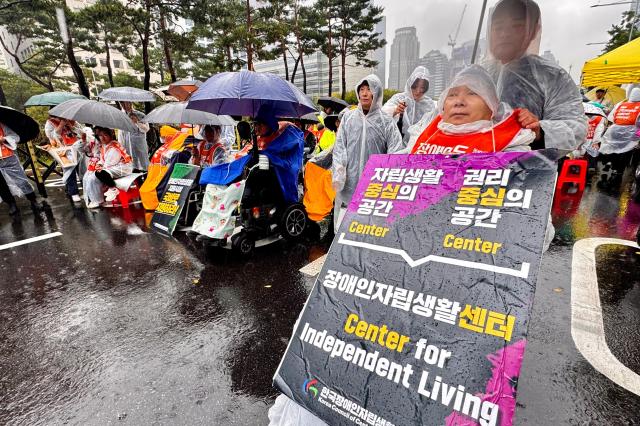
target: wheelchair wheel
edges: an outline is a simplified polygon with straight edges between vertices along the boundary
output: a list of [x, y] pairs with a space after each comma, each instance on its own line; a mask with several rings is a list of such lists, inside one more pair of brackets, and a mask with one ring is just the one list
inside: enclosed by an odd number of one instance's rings
[[303, 205], [297, 203], [291, 205], [285, 209], [280, 219], [280, 231], [283, 237], [288, 240], [294, 240], [300, 238], [304, 233], [308, 223], [307, 215]]
[[244, 232], [240, 232], [232, 238], [231, 242], [232, 248], [235, 252], [245, 257], [250, 255], [253, 251], [255, 247], [255, 241], [251, 236]]

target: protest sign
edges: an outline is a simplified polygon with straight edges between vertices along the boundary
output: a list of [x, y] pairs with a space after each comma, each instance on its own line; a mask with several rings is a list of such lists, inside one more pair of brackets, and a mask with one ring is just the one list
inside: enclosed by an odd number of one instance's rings
[[511, 425], [514, 417], [517, 384], [526, 343], [528, 323], [556, 178], [555, 150], [520, 153], [471, 154], [456, 158], [439, 155], [377, 155], [370, 158], [322, 270], [295, 327], [290, 343], [273, 380], [275, 385], [290, 398], [331, 425]]
[[200, 167], [193, 165], [179, 163], [175, 165], [163, 194], [152, 218], [151, 227], [159, 233], [170, 236], [174, 231], [183, 208], [187, 200], [191, 188], [196, 178]]

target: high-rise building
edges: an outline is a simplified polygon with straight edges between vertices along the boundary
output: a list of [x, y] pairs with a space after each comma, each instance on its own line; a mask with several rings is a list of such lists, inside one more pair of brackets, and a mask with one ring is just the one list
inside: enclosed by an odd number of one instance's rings
[[[383, 84], [383, 86], [386, 81], [386, 45], [374, 51], [373, 58], [378, 64], [375, 68], [374, 72], [380, 79]], [[386, 18], [384, 15], [382, 19], [377, 25], [376, 23], [375, 32], [379, 35], [379, 39], [384, 40], [386, 39]]]
[[419, 64], [425, 67], [430, 72], [430, 84], [428, 92], [427, 92], [430, 97], [436, 98], [444, 91], [449, 81], [449, 61], [446, 55], [438, 50], [432, 50], [419, 60]]
[[[463, 69], [471, 64], [475, 42], [474, 39], [461, 44], [453, 49], [451, 59], [449, 62], [449, 81], [451, 81], [455, 75]], [[479, 42], [478, 51], [476, 57], [476, 63], [485, 55], [486, 49], [486, 40], [482, 38]]]
[[415, 67], [418, 61], [420, 48], [420, 44], [416, 34], [416, 27], [404, 27], [396, 30], [393, 42], [390, 51], [390, 59], [388, 88], [403, 91], [406, 81]]
[[[307, 94], [312, 97], [325, 96], [328, 94], [329, 72], [328, 57], [319, 51], [313, 54], [304, 56], [304, 61], [307, 83]], [[254, 70], [257, 72], [268, 72], [286, 78], [284, 63], [281, 57], [275, 60], [254, 62]], [[340, 87], [340, 75], [339, 58], [333, 60], [333, 79], [332, 90], [339, 93]], [[296, 73], [294, 84], [303, 91], [304, 89], [302, 68], [298, 66]], [[289, 68], [289, 77], [291, 78], [295, 61], [292, 59], [288, 62]], [[347, 91], [353, 88], [347, 87]]]
[[21, 63], [35, 52], [36, 48], [30, 39], [20, 40], [15, 36], [7, 31], [6, 27], [0, 26], [0, 36], [7, 47], [8, 51], [4, 49], [2, 45], [0, 45], [0, 68], [16, 74], [22, 74], [13, 55], [16, 55]]

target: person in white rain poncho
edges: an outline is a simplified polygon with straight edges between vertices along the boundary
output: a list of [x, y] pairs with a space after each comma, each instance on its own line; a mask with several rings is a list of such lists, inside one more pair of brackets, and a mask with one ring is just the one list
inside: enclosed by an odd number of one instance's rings
[[637, 145], [640, 138], [637, 134], [640, 121], [640, 88], [634, 88], [631, 92], [628, 101], [624, 101], [617, 104], [610, 113], [608, 118], [612, 125], [608, 128], [603, 137], [603, 141], [600, 151], [601, 154], [620, 154], [625, 153], [633, 149]]
[[332, 182], [337, 193], [335, 207], [336, 226], [339, 224], [351, 199], [368, 158], [373, 154], [381, 154], [394, 153], [402, 149], [402, 138], [396, 124], [393, 119], [382, 111], [383, 87], [378, 77], [372, 74], [366, 77], [357, 84], [356, 89], [359, 104], [357, 108], [346, 112], [341, 122], [333, 149]]
[[24, 195], [29, 201], [32, 209], [34, 213], [39, 213], [43, 208], [37, 204], [35, 192], [15, 152], [20, 141], [19, 135], [12, 130], [9, 126], [4, 123], [0, 122], [0, 172], [3, 177], [3, 181], [0, 185], [0, 201], [3, 201], [9, 205], [9, 211], [10, 215], [16, 215], [19, 211], [13, 196], [20, 196]]
[[[100, 127], [94, 128], [95, 136], [100, 142], [100, 152], [99, 157], [93, 158], [83, 178], [83, 185], [85, 201], [88, 208], [98, 208], [103, 201], [114, 201], [119, 192], [116, 186], [115, 179], [126, 176], [132, 173], [133, 169], [132, 159], [117, 141], [114, 134], [113, 130]], [[104, 187], [109, 189], [103, 194]]]
[[387, 114], [393, 117], [395, 121], [399, 124], [403, 138], [403, 145], [406, 147], [410, 137], [409, 128], [420, 121], [430, 122], [436, 113], [436, 103], [426, 94], [429, 88], [429, 71], [424, 67], [418, 66], [413, 72], [406, 83], [404, 92], [393, 95], [384, 105], [382, 109]]
[[133, 109], [131, 102], [120, 102], [122, 108], [129, 117], [136, 128], [135, 132], [122, 131], [118, 131], [118, 141], [125, 149], [133, 161], [133, 170], [146, 171], [149, 165], [149, 161], [148, 144], [146, 139], [146, 135], [150, 128], [149, 124], [140, 121], [146, 116], [142, 113]]
[[495, 7], [489, 21], [489, 56], [481, 63], [489, 72], [496, 83], [500, 99], [514, 108], [520, 108], [519, 120], [523, 127], [533, 130], [536, 134], [536, 141], [533, 145], [533, 149], [552, 148], [573, 150], [583, 143], [586, 135], [587, 123], [582, 104], [582, 98], [576, 85], [567, 72], [558, 65], [538, 56], [541, 34], [541, 15], [539, 6], [532, 0], [500, 0]]
[[441, 94], [438, 104], [438, 114], [422, 133], [409, 151], [413, 154], [458, 154], [478, 152], [517, 151], [529, 151], [536, 134], [531, 130], [523, 128], [518, 121], [519, 110], [514, 110], [507, 104], [499, 101], [495, 85], [486, 71], [478, 65], [472, 65], [458, 73], [448, 88]]

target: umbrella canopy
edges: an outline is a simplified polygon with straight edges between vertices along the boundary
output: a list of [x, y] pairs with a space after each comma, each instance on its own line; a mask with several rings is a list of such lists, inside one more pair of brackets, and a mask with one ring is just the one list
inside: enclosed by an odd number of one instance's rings
[[300, 117], [316, 110], [311, 100], [299, 89], [289, 82], [274, 74], [266, 73], [258, 73], [251, 71], [244, 70], [239, 72], [226, 72], [215, 75], [210, 78], [191, 96], [187, 108], [205, 111], [215, 114], [223, 114], [255, 117], [262, 106], [266, 106], [275, 117]]
[[24, 143], [37, 137], [40, 131], [38, 123], [31, 117], [21, 112], [6, 106], [0, 106], [0, 122], [15, 132], [20, 138], [20, 143]]
[[310, 113], [300, 117], [283, 117], [280, 119], [287, 121], [299, 121], [303, 124], [315, 124], [320, 123], [320, 121], [317, 115], [317, 113]]
[[333, 97], [325, 96], [318, 99], [318, 104], [324, 107], [328, 107], [332, 108], [334, 113], [338, 113], [349, 106], [347, 102], [341, 99]]
[[640, 81], [640, 37], [599, 57], [585, 63], [582, 72], [582, 85], [586, 87], [600, 85], [605, 85], [628, 84], [635, 83]]
[[55, 106], [68, 100], [75, 99], [88, 99], [82, 95], [69, 92], [63, 92], [59, 91], [57, 92], [49, 92], [37, 95], [30, 97], [25, 104], [25, 107], [34, 106]]
[[195, 80], [181, 80], [173, 83], [168, 86], [167, 91], [170, 95], [176, 98], [180, 101], [184, 101], [188, 100], [193, 93], [202, 85], [202, 82]]
[[216, 115], [202, 111], [186, 109], [187, 102], [172, 102], [156, 108], [147, 115], [142, 121], [146, 123], [167, 124], [218, 125], [235, 125], [235, 121], [231, 117], [224, 115]]
[[65, 102], [51, 109], [49, 113], [58, 117], [76, 121], [87, 124], [114, 129], [118, 129], [126, 131], [136, 131], [137, 129], [134, 125], [129, 117], [122, 111], [114, 107], [107, 104], [95, 101], [83, 99], [78, 99]]
[[586, 96], [589, 100], [594, 101], [596, 100], [596, 91], [600, 89], [606, 90], [605, 99], [614, 105], [626, 99], [626, 91], [618, 86], [606, 86], [604, 87], [597, 87], [586, 93]]
[[110, 101], [133, 102], [155, 102], [155, 95], [148, 91], [132, 87], [122, 86], [124, 87], [114, 87], [103, 90], [98, 96], [99, 99]]
[[606, 118], [606, 114], [604, 113], [603, 109], [594, 104], [590, 103], [583, 103], [585, 114], [591, 114], [598, 115], [602, 116]]

